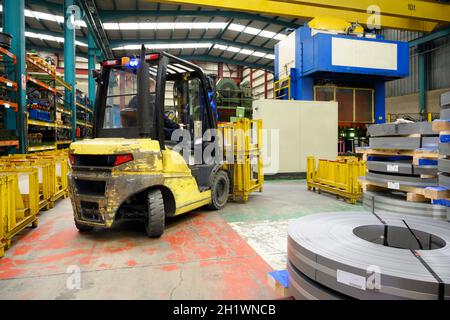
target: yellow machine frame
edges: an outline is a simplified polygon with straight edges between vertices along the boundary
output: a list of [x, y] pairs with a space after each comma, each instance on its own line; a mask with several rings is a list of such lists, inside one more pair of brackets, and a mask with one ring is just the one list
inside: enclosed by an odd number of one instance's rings
[[218, 128], [223, 140], [223, 148], [226, 159], [232, 158], [235, 164], [224, 164], [223, 167], [225, 170], [232, 171], [232, 198], [236, 201], [248, 201], [249, 194], [255, 191], [262, 191], [262, 187], [264, 180], [262, 154], [262, 120], [251, 120], [246, 118], [242, 118], [234, 122], [220, 123]]
[[355, 157], [338, 157], [336, 161], [324, 160], [319, 160], [316, 168], [316, 159], [312, 156], [307, 157], [307, 184], [308, 190], [313, 190], [317, 189], [320, 194], [321, 190], [331, 193], [336, 194], [336, 196], [344, 198], [349, 203], [355, 204], [362, 194], [362, 187], [358, 179], [359, 176], [365, 176], [366, 168], [366, 162]]

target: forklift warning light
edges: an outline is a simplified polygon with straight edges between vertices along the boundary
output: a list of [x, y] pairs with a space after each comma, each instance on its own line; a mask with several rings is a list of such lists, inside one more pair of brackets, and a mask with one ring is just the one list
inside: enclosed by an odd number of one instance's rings
[[135, 58], [123, 57], [121, 59], [121, 65], [126, 67], [133, 68], [137, 68], [139, 66], [140, 60], [139, 58]]
[[102, 62], [102, 66], [114, 66], [119, 64], [119, 60], [107, 60]]

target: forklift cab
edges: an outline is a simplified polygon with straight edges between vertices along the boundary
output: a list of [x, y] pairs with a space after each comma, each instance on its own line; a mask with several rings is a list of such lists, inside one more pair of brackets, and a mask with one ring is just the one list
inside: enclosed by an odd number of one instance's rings
[[161, 150], [174, 148], [178, 151], [183, 151], [183, 155], [201, 191], [209, 188], [211, 175], [221, 167], [216, 163], [205, 163], [203, 155], [205, 149], [208, 145], [218, 141], [203, 141], [203, 137], [207, 129], [217, 129], [217, 117], [213, 108], [211, 81], [205, 75], [200, 67], [165, 52], [153, 52], [139, 58], [125, 58], [103, 61], [102, 66], [102, 71], [97, 77], [98, 87], [96, 99], [94, 133], [95, 138], [121, 137], [128, 138], [149, 138], [159, 141]]
[[192, 138], [195, 133], [202, 134], [208, 129], [217, 128], [216, 118], [213, 114], [209, 98], [210, 84], [200, 67], [164, 52], [147, 54], [145, 56], [145, 62], [137, 58], [126, 58], [103, 61], [102, 66], [102, 72], [97, 77], [98, 87], [96, 101], [96, 119], [94, 131], [94, 137], [118, 137], [133, 138], [148, 137], [159, 141], [162, 150], [166, 147], [166, 142], [170, 144], [170, 139], [164, 139], [164, 118], [179, 124], [181, 128], [190, 131]]

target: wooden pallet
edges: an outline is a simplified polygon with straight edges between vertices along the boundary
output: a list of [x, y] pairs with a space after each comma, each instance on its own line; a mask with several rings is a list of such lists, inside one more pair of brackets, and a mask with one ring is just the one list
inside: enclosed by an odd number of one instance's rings
[[367, 161], [368, 156], [408, 156], [412, 157], [412, 165], [418, 165], [420, 160], [424, 159], [435, 160], [439, 158], [439, 150], [421, 149], [410, 150], [388, 149], [361, 148], [356, 148], [356, 153], [362, 154], [363, 160]]
[[362, 185], [362, 187], [364, 192], [379, 191], [401, 191], [405, 193], [405, 200], [412, 202], [429, 202], [432, 200], [425, 196], [425, 188], [420, 188], [401, 185], [397, 186], [394, 188], [389, 188], [388, 183], [374, 182], [360, 179], [359, 181]]

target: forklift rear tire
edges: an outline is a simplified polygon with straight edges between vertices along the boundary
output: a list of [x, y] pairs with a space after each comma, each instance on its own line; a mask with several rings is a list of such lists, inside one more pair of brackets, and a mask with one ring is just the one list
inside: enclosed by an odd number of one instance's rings
[[226, 172], [220, 169], [214, 176], [212, 180], [211, 187], [211, 203], [208, 208], [215, 210], [219, 210], [223, 208], [226, 204], [228, 199], [230, 186], [230, 181], [228, 176]]
[[148, 192], [148, 213], [146, 223], [146, 232], [148, 237], [153, 238], [158, 238], [163, 234], [165, 225], [165, 216], [164, 203], [161, 191], [159, 190], [153, 190]]
[[76, 221], [75, 220], [75, 225], [78, 230], [80, 233], [84, 233], [89, 232], [93, 230], [93, 227], [91, 226], [81, 224]]

